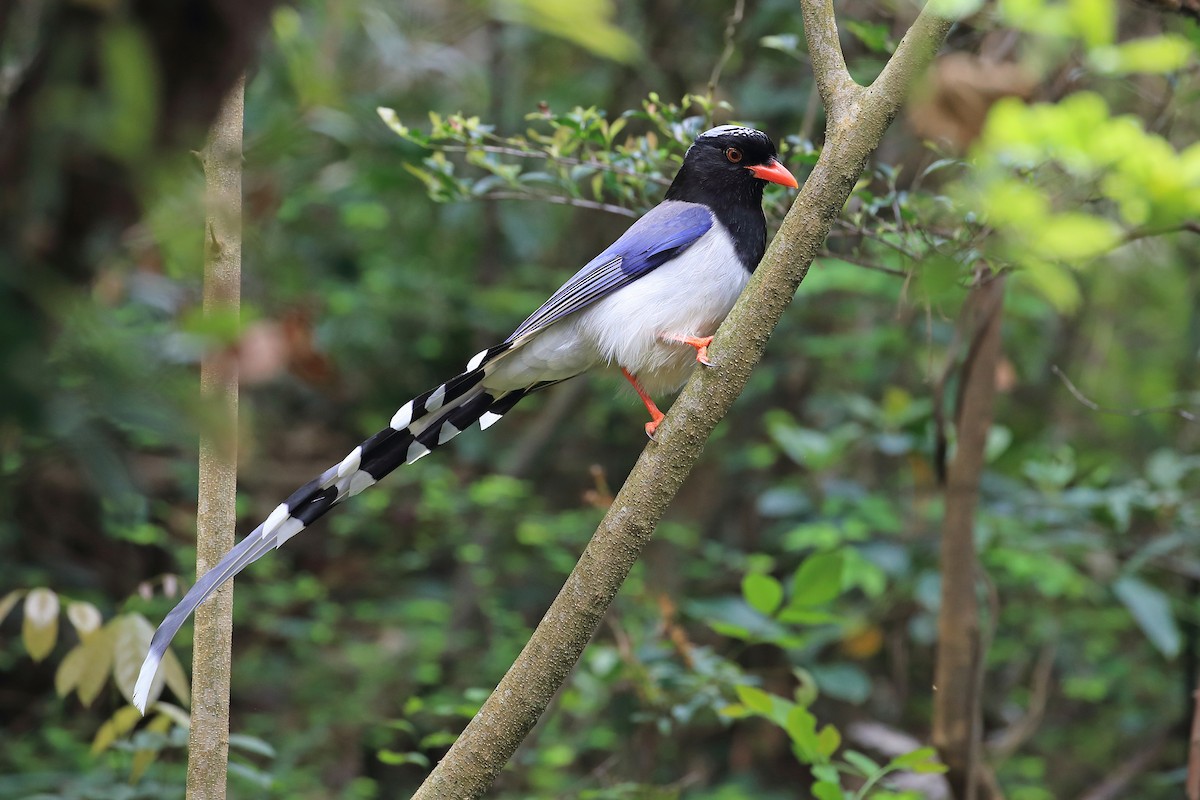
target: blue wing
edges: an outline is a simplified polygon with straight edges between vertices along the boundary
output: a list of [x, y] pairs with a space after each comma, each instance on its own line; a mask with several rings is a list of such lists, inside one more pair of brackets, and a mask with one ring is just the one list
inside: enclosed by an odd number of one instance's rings
[[711, 229], [714, 220], [711, 212], [702, 205], [669, 200], [657, 206], [637, 221], [613, 244], [574, 275], [505, 340], [510, 343], [538, 332], [566, 316], [579, 311], [636, 280], [680, 254]]

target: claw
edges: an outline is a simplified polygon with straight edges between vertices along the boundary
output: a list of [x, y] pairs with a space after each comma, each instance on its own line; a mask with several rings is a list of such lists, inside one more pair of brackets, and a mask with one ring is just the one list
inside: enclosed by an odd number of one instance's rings
[[696, 348], [696, 361], [707, 367], [714, 366], [708, 357], [708, 347], [713, 341], [713, 336], [700, 337], [672, 335], [662, 336], [663, 339], [688, 345]]

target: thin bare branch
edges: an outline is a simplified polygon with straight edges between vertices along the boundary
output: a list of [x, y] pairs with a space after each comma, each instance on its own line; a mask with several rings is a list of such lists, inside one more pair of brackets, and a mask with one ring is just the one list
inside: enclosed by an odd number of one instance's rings
[[863, 88], [854, 82], [848, 71], [840, 41], [832, 0], [803, 0], [802, 7], [804, 28], [815, 81], [828, 118], [832, 121], [840, 123], [847, 113], [851, 105], [857, 101]]
[[1145, 228], [1134, 230], [1129, 232], [1123, 237], [1123, 241], [1127, 243], [1137, 241], [1142, 239], [1184, 232], [1200, 234], [1200, 222], [1194, 221], [1188, 221], [1176, 226], [1164, 228]]
[[[186, 800], [225, 800], [228, 757], [230, 676], [233, 617], [233, 587], [230, 582], [196, 610], [193, 659], [193, 685], [186, 788]], [[236, 312], [240, 304], [243, 110], [245, 78], [241, 76], [220, 109], [202, 158], [206, 181], [207, 226], [203, 307], [205, 315]], [[197, 517], [197, 576], [213, 568], [233, 545], [236, 520], [236, 494], [238, 375], [236, 361], [220, 351], [206, 354], [201, 362], [201, 394], [221, 407], [219, 427], [201, 436]]]
[[735, 51], [736, 45], [735, 39], [737, 28], [744, 18], [745, 0], [735, 0], [734, 8], [727, 20], [724, 35], [724, 48], [713, 69], [708, 83], [707, 96], [710, 106], [707, 122], [710, 126], [713, 122], [711, 106], [715, 99], [720, 77], [724, 67]]
[[1170, 739], [1168, 731], [1164, 730], [1149, 737], [1143, 736], [1140, 740], [1148, 742], [1119, 764], [1116, 769], [1099, 783], [1083, 794], [1079, 800], [1119, 800], [1131, 796], [1128, 791], [1130, 785], [1137, 777], [1153, 767], [1163, 753]]
[[932, 3], [927, 3], [900, 42], [893, 56], [884, 67], [880, 74], [866, 91], [867, 95], [887, 109], [890, 117], [897, 113], [915, 84], [918, 77], [931, 63], [937, 51], [928, 49], [927, 42], [933, 40], [940, 42], [944, 39], [952, 24], [952, 20], [941, 17], [934, 12]]
[[1084, 406], [1096, 412], [1131, 417], [1141, 417], [1146, 415], [1163, 413], [1172, 414], [1190, 423], [1200, 424], [1200, 414], [1178, 406], [1164, 406], [1147, 408], [1121, 409], [1103, 406], [1084, 395], [1057, 365], [1052, 365], [1051, 370], [1061, 381], [1074, 398]]
[[908, 272], [881, 265], [863, 260], [852, 254], [836, 253], [824, 248], [820, 253], [818, 257], [838, 260], [866, 269], [879, 272], [901, 278], [909, 278]]
[[637, 212], [617, 205], [558, 195], [549, 195], [527, 194], [519, 192], [505, 192], [497, 191], [481, 195], [481, 199], [492, 200], [511, 200], [540, 201], [558, 204], [591, 209], [631, 218], [635, 218], [639, 216]]
[[1185, 786], [1188, 800], [1200, 800], [1200, 687], [1192, 693], [1194, 700], [1192, 721], [1188, 745], [1187, 768]]
[[599, 170], [641, 179], [654, 184], [666, 187], [670, 185], [671, 181], [661, 176], [651, 175], [615, 165], [593, 160], [585, 160], [567, 156], [554, 155], [538, 150], [526, 149], [504, 145], [455, 145], [434, 143], [426, 146], [439, 152], [462, 153], [477, 151], [520, 158], [546, 160], [558, 164], [570, 166], [583, 166]]

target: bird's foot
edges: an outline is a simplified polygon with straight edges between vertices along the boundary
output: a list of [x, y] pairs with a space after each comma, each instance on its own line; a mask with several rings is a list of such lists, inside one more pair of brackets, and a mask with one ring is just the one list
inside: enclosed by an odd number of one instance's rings
[[655, 440], [655, 433], [659, 425], [665, 416], [661, 411], [654, 409], [657, 412], [650, 421], [645, 424], [645, 430], [647, 435], [651, 440]]
[[658, 409], [649, 395], [634, 375], [624, 368], [620, 369], [626, 378], [632, 385], [644, 404], [651, 417], [651, 421], [645, 424], [645, 430], [648, 437], [653, 440], [655, 431], [665, 415], [662, 411]]
[[663, 337], [666, 340], [688, 345], [696, 349], [696, 360], [701, 364], [708, 367], [714, 366], [708, 357], [708, 346], [713, 342], [713, 336], [700, 337], [688, 336], [671, 335]]

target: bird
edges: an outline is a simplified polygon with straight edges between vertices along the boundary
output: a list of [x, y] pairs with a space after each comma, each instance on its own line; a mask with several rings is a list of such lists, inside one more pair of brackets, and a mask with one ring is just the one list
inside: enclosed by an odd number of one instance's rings
[[761, 202], [767, 182], [798, 189], [796, 178], [780, 161], [775, 145], [763, 131], [738, 125], [721, 125], [697, 135], [661, 202], [636, 221], [612, 244], [571, 277], [501, 343], [475, 354], [460, 374], [403, 404], [391, 419], [390, 425], [359, 444], [341, 461], [298, 489], [194, 584], [156, 630], [133, 691], [134, 704], [143, 714], [162, 658], [177, 631], [200, 604], [249, 565], [307, 528], [332, 508], [373, 485], [402, 464], [412, 464], [477, 422], [482, 430], [496, 423], [524, 397], [596, 368], [618, 369], [635, 389], [651, 417], [644, 430], [652, 438], [663, 417], [651, 395], [680, 389], [697, 363], [711, 367], [708, 346], [766, 251], [766, 222]]

